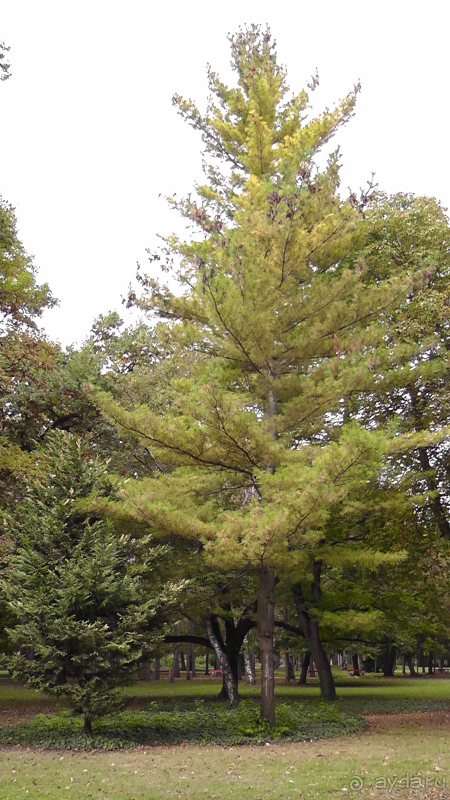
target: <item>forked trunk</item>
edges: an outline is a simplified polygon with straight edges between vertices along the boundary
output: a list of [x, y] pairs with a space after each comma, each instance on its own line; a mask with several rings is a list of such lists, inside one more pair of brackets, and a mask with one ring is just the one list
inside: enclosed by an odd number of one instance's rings
[[237, 684], [232, 672], [228, 659], [224, 651], [221, 647], [217, 637], [215, 634], [211, 618], [207, 616], [206, 623], [206, 628], [209, 639], [216, 655], [218, 661], [222, 670], [223, 676], [224, 686], [229, 700], [232, 705], [237, 705], [239, 701], [239, 697]]
[[260, 714], [262, 718], [267, 720], [271, 727], [275, 727], [274, 686], [274, 654], [273, 647], [274, 625], [275, 583], [274, 570], [262, 569], [259, 574], [258, 611], [258, 629], [261, 664], [261, 697]]

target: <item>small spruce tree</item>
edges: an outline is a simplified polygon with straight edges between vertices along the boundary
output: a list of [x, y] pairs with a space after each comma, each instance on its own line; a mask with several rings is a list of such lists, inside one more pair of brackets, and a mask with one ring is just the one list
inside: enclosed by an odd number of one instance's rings
[[104, 493], [108, 490], [108, 477], [98, 461], [90, 456], [88, 446], [68, 433], [56, 432], [49, 439], [46, 451], [40, 453], [38, 469], [28, 480], [26, 496], [8, 523], [13, 549], [2, 586], [9, 606], [18, 623], [9, 632], [17, 650], [11, 659], [14, 674], [32, 687], [67, 700], [72, 708], [81, 710], [84, 715], [84, 731], [90, 735], [92, 718], [115, 709], [120, 702], [119, 687], [132, 679], [133, 671], [141, 661], [142, 647], [162, 638], [160, 613], [176, 595], [176, 586], [165, 586], [151, 574], [162, 549], [150, 549], [148, 537], [136, 541], [127, 535], [118, 533], [110, 523], [89, 517], [79, 504], [93, 491]]

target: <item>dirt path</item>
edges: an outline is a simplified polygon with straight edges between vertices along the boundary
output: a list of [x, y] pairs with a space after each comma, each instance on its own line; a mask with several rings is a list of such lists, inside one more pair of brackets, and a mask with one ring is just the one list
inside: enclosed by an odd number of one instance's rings
[[364, 718], [368, 721], [368, 728], [365, 734], [377, 733], [385, 731], [388, 732], [393, 729], [409, 729], [413, 728], [445, 731], [450, 733], [450, 709], [433, 710], [409, 712], [374, 714], [363, 714]]

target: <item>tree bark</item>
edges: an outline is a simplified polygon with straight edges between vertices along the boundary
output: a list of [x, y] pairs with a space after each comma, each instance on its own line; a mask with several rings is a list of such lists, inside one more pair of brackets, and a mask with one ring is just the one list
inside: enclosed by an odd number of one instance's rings
[[83, 731], [85, 735], [91, 736], [92, 734], [92, 720], [90, 715], [86, 712], [85, 711], [84, 718], [84, 722]]
[[386, 645], [384, 649], [382, 654], [383, 662], [383, 677], [392, 677], [394, 672], [395, 664], [395, 647], [391, 645]]
[[238, 680], [240, 681], [245, 674], [245, 660], [244, 653], [240, 650], [238, 657]]
[[256, 679], [254, 665], [253, 660], [249, 653], [245, 652], [244, 651], [245, 667], [247, 678], [247, 683], [250, 685], [256, 685]]
[[207, 652], [205, 658], [205, 675], [209, 675], [209, 652]]
[[179, 654], [177, 646], [174, 651], [172, 669], [171, 667], [170, 675], [169, 679], [171, 683], [174, 683], [175, 678], [180, 678], [179, 658]]
[[161, 661], [160, 656], [156, 656], [155, 661], [155, 668], [154, 679], [155, 681], [159, 681], [161, 676], [160, 675], [160, 665]]
[[[224, 620], [225, 636], [225, 641], [223, 640], [219, 624], [216, 617], [211, 618], [214, 632], [220, 646], [226, 655], [235, 682], [238, 687], [239, 679], [239, 655], [246, 636], [251, 629], [257, 625], [250, 617], [243, 616], [236, 625], [232, 613], [231, 605], [229, 604], [225, 609], [228, 613]], [[219, 694], [219, 699], [227, 699], [228, 694], [224, 680], [222, 688]], [[219, 668], [220, 665], [215, 667]]]
[[144, 663], [142, 671], [142, 680], [146, 682], [150, 682], [151, 681], [153, 676], [152, 671], [151, 663], [149, 659]]
[[290, 655], [288, 650], [286, 650], [284, 654], [285, 682], [289, 683], [291, 679], [291, 670]]
[[150, 650], [146, 645], [142, 649], [142, 680], [147, 681], [145, 682], [150, 682], [152, 678], [152, 671], [150, 657]]
[[303, 658], [301, 669], [300, 677], [297, 685], [306, 685], [307, 681], [307, 675], [310, 662], [310, 653], [307, 649]]
[[275, 727], [274, 682], [274, 651], [273, 647], [274, 627], [275, 581], [274, 571], [266, 568], [260, 570], [259, 577], [258, 606], [258, 629], [261, 663], [261, 697], [260, 714], [262, 718], [267, 720], [271, 727]]
[[[190, 677], [194, 678], [196, 677], [195, 662], [195, 651], [194, 646], [192, 642], [188, 643], [187, 658], [187, 670], [189, 671]], [[194, 630], [194, 623], [191, 621], [189, 621], [188, 626], [188, 634], [193, 636]]]
[[405, 658], [405, 665], [409, 667], [410, 676], [412, 677], [416, 676], [416, 672], [414, 667], [413, 660], [411, 655], [406, 654], [404, 658]]
[[[336, 690], [329, 659], [323, 647], [320, 637], [319, 623], [306, 608], [306, 603], [300, 585], [296, 585], [293, 592], [300, 627], [304, 634], [311, 659], [318, 672], [322, 699], [331, 702], [336, 700]], [[319, 606], [321, 598], [321, 575], [322, 561], [315, 561], [313, 565], [313, 579], [311, 590], [314, 603]]]
[[196, 678], [196, 661], [195, 650], [193, 645], [191, 645], [191, 663], [190, 665], [192, 678]]
[[226, 654], [220, 645], [218, 638], [215, 633], [211, 617], [207, 617], [206, 622], [206, 628], [211, 645], [212, 645], [223, 673], [224, 684], [227, 694], [229, 700], [232, 705], [237, 705], [239, 701], [238, 687], [230, 667], [230, 665]]
[[187, 651], [185, 664], [186, 668], [186, 680], [191, 680], [190, 663], [190, 655], [189, 651], [190, 645], [188, 645], [188, 651]]

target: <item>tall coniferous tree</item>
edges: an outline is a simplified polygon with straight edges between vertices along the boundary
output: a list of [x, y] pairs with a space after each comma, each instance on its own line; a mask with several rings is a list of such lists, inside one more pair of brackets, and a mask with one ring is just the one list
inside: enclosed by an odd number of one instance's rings
[[[326, 548], [325, 526], [334, 508], [357, 503], [358, 492], [375, 476], [380, 454], [380, 438], [354, 424], [343, 428], [342, 399], [373, 381], [379, 347], [383, 348], [382, 312], [405, 290], [393, 279], [364, 284], [357, 254], [365, 239], [366, 225], [359, 201], [340, 199], [338, 153], [331, 154], [323, 170], [314, 165], [318, 153], [352, 115], [359, 86], [334, 109], [308, 121], [308, 94], [304, 90], [289, 100], [285, 69], [278, 65], [271, 35], [254, 26], [230, 38], [237, 87], [230, 89], [210, 69], [207, 76], [213, 98], [205, 116], [189, 101], [173, 98], [180, 113], [202, 136], [207, 158], [205, 184], [197, 187], [197, 198], [172, 203], [201, 233], [189, 242], [168, 238], [166, 252], [151, 257], [177, 278], [181, 291], [174, 293], [152, 277], [140, 276], [142, 295], [130, 291], [130, 300], [165, 322], [159, 334], [184, 349], [200, 354], [191, 376], [178, 383], [178, 400], [160, 416], [143, 407], [127, 413], [104, 395], [99, 402], [121, 426], [135, 432], [168, 467], [163, 475], [125, 487], [130, 515], [147, 521], [157, 529], [203, 540], [212, 563], [221, 568], [237, 567], [255, 571], [259, 574], [258, 613], [262, 677], [261, 715], [274, 724], [273, 624], [276, 575], [289, 576], [294, 586], [299, 572], [311, 583], [318, 581], [315, 601], [320, 602], [321, 547]], [[334, 700], [335, 694], [327, 659], [320, 642], [317, 621], [308, 618], [304, 633], [321, 675], [323, 697]]]

